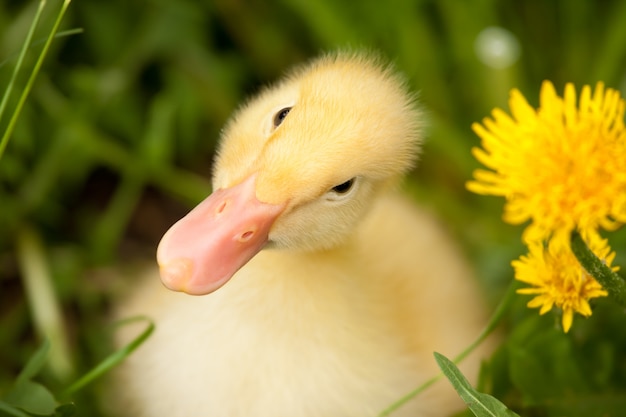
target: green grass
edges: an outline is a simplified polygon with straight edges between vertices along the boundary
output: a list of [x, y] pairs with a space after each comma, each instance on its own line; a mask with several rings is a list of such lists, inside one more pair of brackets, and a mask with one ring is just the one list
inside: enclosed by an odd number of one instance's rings
[[[5, 398], [26, 363], [47, 337], [52, 342], [45, 364], [33, 378], [63, 401], [73, 400], [81, 415], [97, 416], [97, 380], [70, 394], [65, 390], [112, 353], [107, 315], [116, 295], [132, 283], [133, 273], [115, 274], [142, 260], [152, 261], [159, 237], [183, 212], [208, 194], [212, 155], [221, 127], [238, 103], [292, 66], [324, 50], [349, 47], [377, 48], [406, 73], [428, 113], [428, 138], [420, 165], [410, 177], [408, 187], [418, 200], [436, 209], [465, 247], [494, 307], [513, 278], [510, 262], [524, 252], [519, 237], [521, 228], [502, 224], [500, 199], [473, 196], [463, 188], [477, 164], [469, 150], [479, 142], [468, 126], [488, 115], [493, 107], [506, 107], [509, 89], [517, 87], [536, 105], [541, 80], [551, 79], [560, 92], [569, 80], [579, 86], [602, 80], [612, 88], [625, 88], [626, 3], [619, 1], [457, 1], [397, 0], [384, 4], [371, 0], [352, 4], [328, 0], [312, 2], [285, 0], [266, 2], [135, 0], [73, 1], [61, 18], [64, 1], [49, 0], [43, 9], [40, 2], [6, 2], [0, 5], [0, 91], [13, 90], [0, 104], [0, 374], [0, 398]], [[488, 365], [480, 389], [495, 396], [522, 416], [620, 415], [626, 395], [626, 341], [623, 312], [605, 300], [598, 301], [591, 319], [576, 319], [572, 331], [566, 336], [554, 325], [560, 319], [551, 313], [541, 317], [524, 306], [527, 298], [516, 297], [502, 318], [508, 338]], [[493, 68], [478, 60], [473, 43], [484, 28], [495, 25], [508, 29], [520, 45], [521, 57], [506, 69]], [[616, 264], [626, 265], [626, 232], [609, 236], [618, 254]], [[51, 324], [40, 317], [56, 316]]]

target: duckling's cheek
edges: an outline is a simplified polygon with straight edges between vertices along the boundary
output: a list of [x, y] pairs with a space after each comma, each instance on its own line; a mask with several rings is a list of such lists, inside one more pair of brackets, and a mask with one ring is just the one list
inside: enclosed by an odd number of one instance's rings
[[169, 289], [195, 295], [207, 294], [221, 287], [267, 243], [269, 232], [275, 220], [284, 210], [286, 204], [270, 204], [259, 201], [255, 193], [255, 176], [251, 176], [238, 185], [230, 188], [217, 190], [169, 229], [162, 239], [157, 250], [157, 257], [162, 281]]

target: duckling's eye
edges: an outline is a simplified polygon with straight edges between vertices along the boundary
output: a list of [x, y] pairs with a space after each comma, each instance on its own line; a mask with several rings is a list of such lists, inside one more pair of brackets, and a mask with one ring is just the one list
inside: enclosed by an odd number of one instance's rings
[[339, 194], [344, 194], [350, 191], [355, 181], [355, 178], [353, 178], [349, 180], [336, 186], [331, 189], [334, 193]]
[[279, 126], [283, 121], [284, 120], [291, 109], [291, 107], [287, 107], [282, 109], [274, 116], [274, 126], [275, 128]]

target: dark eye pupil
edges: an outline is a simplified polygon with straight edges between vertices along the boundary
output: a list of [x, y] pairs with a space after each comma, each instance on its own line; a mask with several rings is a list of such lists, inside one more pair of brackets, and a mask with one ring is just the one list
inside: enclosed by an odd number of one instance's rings
[[274, 119], [274, 127], [278, 127], [283, 121], [284, 120], [291, 109], [291, 107], [281, 109], [275, 116]]
[[348, 192], [351, 188], [354, 182], [354, 178], [347, 181], [332, 188], [332, 191], [341, 194]]

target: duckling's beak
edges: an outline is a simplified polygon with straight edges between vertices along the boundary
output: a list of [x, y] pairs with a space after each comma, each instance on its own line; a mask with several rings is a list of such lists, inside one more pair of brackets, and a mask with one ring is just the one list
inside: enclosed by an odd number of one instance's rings
[[272, 225], [285, 208], [285, 204], [268, 204], [258, 200], [255, 191], [255, 174], [237, 185], [230, 188], [217, 190], [171, 227], [162, 238], [157, 250], [157, 259], [160, 269], [161, 280], [168, 289], [195, 295], [203, 295], [213, 292], [223, 285], [244, 265], [266, 245]]

